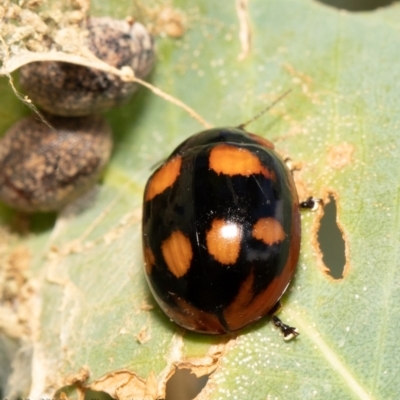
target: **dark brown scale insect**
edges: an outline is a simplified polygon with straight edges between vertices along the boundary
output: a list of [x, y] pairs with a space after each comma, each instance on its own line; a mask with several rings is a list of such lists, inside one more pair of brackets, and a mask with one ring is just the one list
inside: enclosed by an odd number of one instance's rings
[[46, 119], [50, 123], [51, 127], [34, 117], [28, 117], [14, 124], [0, 140], [0, 199], [12, 207], [27, 212], [60, 210], [64, 206], [82, 195], [92, 187], [98, 179], [109, 158], [112, 146], [111, 128], [102, 117], [96, 116], [69, 118], [57, 117], [46, 115]]
[[[284, 162], [277, 154], [272, 143], [267, 140], [247, 132], [243, 129], [226, 127], [207, 130], [193, 136], [181, 144], [159, 168], [150, 177], [145, 188], [143, 212], [143, 244], [146, 276], [150, 287], [157, 301], [165, 313], [178, 324], [187, 329], [202, 333], [221, 334], [236, 331], [276, 311], [281, 297], [287, 288], [294, 274], [299, 255], [301, 231], [298, 197], [291, 174]], [[272, 319], [288, 339], [298, 334], [296, 330], [282, 323], [276, 316]]]
[[[47, 62], [33, 62], [20, 68], [20, 83], [26, 94], [37, 106], [50, 113], [62, 116], [82, 116], [106, 111], [118, 104], [127, 100], [137, 88], [137, 84], [130, 82], [125, 82], [118, 76], [98, 70], [63, 62], [45, 61]], [[119, 69], [125, 66], [131, 67], [137, 77], [142, 78], [146, 77], [151, 70], [155, 60], [154, 47], [152, 38], [144, 26], [136, 22], [132, 24], [122, 20], [117, 20], [107, 17], [98, 18], [92, 17], [88, 19], [87, 26], [88, 31], [87, 46], [93, 54], [110, 65]]]

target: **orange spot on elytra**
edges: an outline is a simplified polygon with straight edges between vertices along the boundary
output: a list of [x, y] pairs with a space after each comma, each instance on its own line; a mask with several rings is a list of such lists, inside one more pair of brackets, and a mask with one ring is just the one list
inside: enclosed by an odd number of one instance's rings
[[190, 241], [181, 231], [175, 231], [161, 244], [162, 253], [170, 271], [178, 278], [184, 276], [190, 267], [191, 262], [193, 255], [193, 253]]
[[160, 194], [174, 183], [179, 176], [182, 160], [180, 156], [177, 156], [163, 165], [151, 178], [146, 189], [145, 198], [146, 201], [152, 200], [156, 195]]
[[239, 292], [236, 297], [230, 305], [225, 309], [224, 313], [224, 317], [227, 324], [232, 331], [240, 328], [243, 324], [242, 317], [243, 319], [243, 314], [253, 299], [254, 295], [253, 291], [254, 275], [252, 270], [250, 274], [246, 279], [241, 285]]
[[247, 149], [228, 145], [226, 143], [215, 147], [211, 150], [209, 158], [209, 167], [217, 173], [231, 176], [234, 175], [241, 175], [248, 176], [254, 174], [262, 174], [267, 178], [275, 180], [275, 174], [263, 166], [257, 156]]
[[149, 247], [145, 247], [144, 249], [144, 253], [145, 269], [147, 274], [150, 275], [152, 270], [152, 268], [155, 263], [155, 258], [153, 253]]
[[284, 292], [294, 270], [293, 266], [288, 270], [284, 269], [284, 276], [273, 279], [266, 289], [258, 295], [254, 296], [253, 286], [254, 278], [253, 270], [251, 273], [243, 283], [238, 294], [232, 303], [228, 306], [224, 312], [225, 320], [231, 331], [234, 331], [242, 328], [250, 323], [258, 320], [267, 314], [274, 306], [279, 299], [281, 294]]
[[206, 237], [207, 250], [219, 263], [226, 265], [231, 265], [235, 263], [239, 255], [241, 244], [242, 231], [240, 226], [233, 222], [225, 221], [221, 219], [213, 219], [211, 229], [207, 232]]
[[271, 217], [266, 217], [268, 218], [263, 218], [259, 219], [253, 227], [252, 233], [253, 237], [264, 242], [265, 244], [270, 245], [275, 244], [273, 243], [278, 243], [284, 240], [286, 235], [282, 226], [276, 219]]

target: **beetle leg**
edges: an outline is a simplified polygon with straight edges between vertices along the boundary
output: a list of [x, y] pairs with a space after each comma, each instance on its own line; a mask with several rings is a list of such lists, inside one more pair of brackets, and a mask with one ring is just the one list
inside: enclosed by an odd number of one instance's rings
[[294, 338], [299, 335], [299, 333], [295, 327], [292, 327], [283, 323], [277, 316], [272, 316], [272, 320], [275, 326], [280, 329], [284, 336], [284, 341], [288, 341]]
[[280, 301], [278, 301], [275, 305], [270, 311], [269, 314], [272, 315], [271, 319], [275, 326], [280, 329], [280, 330], [284, 336], [284, 341], [288, 341], [294, 338], [299, 335], [299, 333], [296, 328], [283, 323], [275, 314], [280, 311], [281, 307], [282, 307]]
[[323, 204], [323, 200], [320, 198], [309, 197], [304, 201], [299, 204], [301, 209], [302, 208], [308, 209], [311, 211], [315, 211], [319, 208], [320, 207], [318, 206]]
[[291, 158], [287, 157], [284, 160], [284, 162], [292, 175], [293, 175], [293, 172], [296, 171], [300, 170], [300, 168], [293, 162]]

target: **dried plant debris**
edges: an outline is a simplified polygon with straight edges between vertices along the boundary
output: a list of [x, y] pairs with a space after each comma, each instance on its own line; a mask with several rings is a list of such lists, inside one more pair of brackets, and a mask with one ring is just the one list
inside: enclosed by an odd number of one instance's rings
[[[69, 63], [52, 61], [28, 63], [20, 69], [20, 83], [29, 98], [39, 107], [52, 114], [64, 116], [81, 116], [105, 111], [128, 99], [138, 86], [133, 82], [126, 82], [114, 74]], [[94, 55], [109, 65], [118, 69], [129, 67], [134, 71], [136, 77], [141, 79], [147, 76], [154, 63], [154, 51], [153, 40], [142, 24], [134, 22], [130, 24], [126, 21], [113, 19], [108, 17], [98, 18], [91, 17], [87, 21], [88, 35], [86, 39], [86, 45]]]
[[44, 58], [47, 51], [77, 54], [81, 54], [87, 32], [81, 27], [86, 18], [90, 3], [90, 0], [68, 0], [61, 2], [53, 0], [22, 0], [18, 2], [7, 0], [3, 0], [0, 5], [0, 16], [1, 20], [0, 29], [0, 59], [2, 63], [0, 70], [2, 74], [9, 73], [31, 60]]
[[[132, 19], [116, 20], [106, 17], [102, 18], [88, 17], [89, 0], [68, 0], [61, 3], [55, 0], [22, 0], [17, 3], [7, 0], [0, 5], [0, 75], [6, 75], [10, 77], [10, 73], [24, 66], [22, 74], [22, 83], [31, 99], [44, 109], [52, 113], [65, 116], [76, 115], [87, 115], [94, 112], [101, 112], [128, 98], [136, 88], [135, 78], [142, 79], [148, 74], [154, 63], [154, 50], [152, 38], [144, 26]], [[81, 97], [76, 107], [70, 102]], [[48, 62], [47, 66], [40, 65], [39, 62]], [[29, 104], [29, 98], [24, 100]]]
[[170, 5], [166, 4], [161, 4], [150, 7], [144, 4], [140, 4], [141, 14], [145, 16], [148, 28], [153, 35], [158, 36], [167, 36], [173, 38], [178, 38], [182, 37], [187, 29], [188, 22], [185, 14], [181, 10], [174, 8]]
[[89, 190], [98, 179], [109, 158], [112, 146], [111, 129], [104, 119], [99, 116], [68, 118], [45, 115], [50, 126], [34, 117], [28, 117], [18, 122], [10, 128], [0, 142], [0, 199], [14, 208], [27, 212], [44, 211], [55, 211], [60, 209]]
[[10, 252], [13, 239], [10, 233], [1, 227], [0, 232], [0, 330], [6, 333], [9, 337], [16, 338], [29, 338], [32, 333], [32, 328], [31, 319], [33, 315], [32, 303], [33, 295], [35, 291], [33, 283], [28, 278], [28, 270], [31, 258], [30, 252], [24, 247], [17, 247]]

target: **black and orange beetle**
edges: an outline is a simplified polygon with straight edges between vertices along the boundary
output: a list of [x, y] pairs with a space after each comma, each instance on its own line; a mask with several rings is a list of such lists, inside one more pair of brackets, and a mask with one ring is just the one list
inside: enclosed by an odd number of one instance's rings
[[[299, 256], [301, 229], [298, 197], [292, 176], [284, 161], [276, 154], [272, 142], [243, 130], [243, 126], [236, 128], [218, 128], [206, 130], [191, 137], [178, 146], [169, 157], [149, 178], [144, 193], [143, 220], [143, 243], [146, 275], [150, 288], [163, 311], [176, 323], [189, 330], [211, 334], [222, 334], [236, 331], [277, 310], [280, 299], [293, 277]], [[272, 319], [288, 339], [297, 335], [296, 329], [283, 324], [276, 316]], [[302, 206], [313, 207], [313, 200]]]

